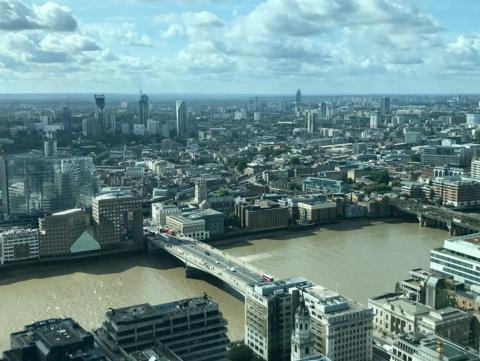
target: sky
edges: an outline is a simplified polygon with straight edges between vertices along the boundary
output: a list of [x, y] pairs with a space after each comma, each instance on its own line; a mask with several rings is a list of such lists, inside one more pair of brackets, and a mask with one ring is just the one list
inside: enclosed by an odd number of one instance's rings
[[480, 49], [479, 0], [167, 0], [60, 0], [56, 1], [0, 0], [0, 93], [137, 93], [141, 89], [146, 94], [294, 94], [299, 87], [303, 94], [359, 94], [480, 93]]

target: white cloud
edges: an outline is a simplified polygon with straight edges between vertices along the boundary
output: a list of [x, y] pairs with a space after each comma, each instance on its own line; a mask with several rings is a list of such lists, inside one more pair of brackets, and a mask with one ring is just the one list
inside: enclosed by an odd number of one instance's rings
[[30, 7], [24, 3], [18, 0], [0, 0], [0, 30], [9, 31], [15, 31], [37, 29], [42, 29], [54, 31], [73, 31], [77, 29], [77, 20], [72, 14], [69, 8], [52, 2], [47, 2], [42, 5], [34, 5]]

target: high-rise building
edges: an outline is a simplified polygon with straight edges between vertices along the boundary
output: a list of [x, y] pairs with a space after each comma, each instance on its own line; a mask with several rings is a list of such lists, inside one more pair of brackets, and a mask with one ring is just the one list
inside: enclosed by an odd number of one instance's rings
[[370, 115], [370, 128], [373, 129], [377, 129], [379, 126], [380, 117], [380, 113], [378, 112], [372, 112]]
[[442, 248], [434, 249], [430, 252], [430, 268], [443, 274], [450, 275], [457, 281], [465, 284], [469, 286], [474, 285], [480, 286], [480, 273], [476, 270], [480, 270], [480, 233], [477, 233], [451, 239], [445, 240]]
[[311, 333], [310, 317], [310, 313], [308, 309], [305, 304], [303, 297], [302, 297], [299, 305], [295, 313], [295, 317], [293, 330], [291, 338], [291, 361], [300, 361], [314, 354], [314, 344]]
[[310, 134], [316, 133], [318, 124], [318, 112], [314, 111], [310, 111], [307, 116], [307, 129]]
[[[333, 361], [368, 361], [372, 359], [372, 354], [373, 336], [372, 332], [373, 326], [373, 317], [372, 310], [352, 301], [337, 293], [320, 286], [311, 286], [302, 289], [306, 305], [309, 309], [311, 317], [311, 327], [315, 352], [324, 355]], [[297, 290], [297, 299], [300, 296]]]
[[104, 116], [105, 100], [105, 96], [103, 95], [94, 95], [95, 103], [99, 111], [97, 114], [97, 119], [96, 119], [98, 124], [97, 128], [99, 128], [99, 132], [102, 133], [104, 132]]
[[386, 115], [390, 114], [390, 97], [382, 97], [381, 100], [381, 115], [385, 116]]
[[61, 121], [63, 125], [65, 132], [70, 133], [72, 130], [72, 121], [71, 112], [69, 108], [65, 106], [65, 108], [64, 106], [62, 112], [60, 115]]
[[187, 135], [188, 132], [187, 115], [186, 103], [185, 102], [181, 100], [177, 100], [176, 103], [176, 122], [177, 136], [183, 136]]
[[310, 284], [305, 280], [299, 277], [298, 279], [294, 279], [269, 282], [261, 282], [252, 287], [247, 288], [245, 296], [245, 343], [257, 356], [266, 361], [290, 361], [291, 340], [292, 332], [292, 325], [296, 308], [293, 306], [292, 295], [288, 290], [293, 287], [303, 287]]
[[92, 157], [72, 157], [56, 156], [46, 157], [36, 152], [0, 157], [0, 181], [2, 192], [2, 207], [4, 214], [17, 217], [22, 216], [36, 216], [46, 213], [60, 211], [76, 207], [89, 206], [97, 188], [96, 171]]
[[143, 94], [140, 96], [139, 103], [139, 123], [143, 124], [146, 128], [147, 126], [147, 120], [149, 119], [150, 111], [150, 105], [149, 98], [147, 95]]
[[207, 195], [208, 197], [207, 190], [207, 182], [205, 178], [200, 178], [195, 181], [195, 203], [199, 204], [205, 200], [207, 200]]
[[88, 228], [87, 215], [83, 209], [70, 209], [63, 211], [54, 213], [43, 218], [39, 218], [39, 230], [40, 258], [63, 257], [86, 252], [100, 251], [100, 246]]
[[228, 361], [227, 348], [228, 342], [226, 322], [216, 303], [209, 296], [205, 295], [197, 298], [187, 299], [155, 306], [144, 304], [117, 309], [112, 309], [107, 312], [103, 327], [95, 332], [96, 339], [99, 345], [118, 355], [160, 344], [168, 348], [185, 361]]
[[143, 217], [142, 198], [130, 192], [115, 192], [99, 196], [93, 199], [92, 208], [93, 225], [95, 238], [99, 243], [103, 250], [111, 250], [120, 248], [123, 246], [141, 246], [143, 239]]
[[296, 93], [296, 100], [295, 107], [296, 105], [296, 110], [299, 111], [301, 110], [302, 102], [302, 96], [301, 91], [299, 88]]
[[325, 102], [321, 102], [323, 103], [320, 103], [320, 116], [323, 120], [324, 119], [327, 117], [327, 104]]

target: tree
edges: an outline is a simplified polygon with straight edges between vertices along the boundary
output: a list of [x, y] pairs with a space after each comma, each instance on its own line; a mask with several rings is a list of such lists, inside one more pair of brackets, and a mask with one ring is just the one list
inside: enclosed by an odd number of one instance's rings
[[374, 170], [371, 175], [370, 178], [372, 181], [383, 184], [388, 184], [390, 180], [390, 177], [388, 171], [384, 169], [379, 169], [381, 170]]
[[259, 359], [255, 357], [255, 356], [253, 352], [248, 346], [243, 343], [235, 343], [237, 344], [232, 344], [230, 349], [228, 353], [228, 360], [231, 361], [254, 361]]

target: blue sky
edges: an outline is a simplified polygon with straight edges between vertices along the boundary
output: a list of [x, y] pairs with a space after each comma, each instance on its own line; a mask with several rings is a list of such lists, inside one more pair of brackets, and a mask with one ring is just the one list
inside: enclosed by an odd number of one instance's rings
[[480, 28], [477, 17], [480, 12], [480, 1], [476, 0], [224, 0], [114, 0], [92, 1], [68, 0], [58, 1], [0, 0], [0, 93], [29, 92], [105, 92], [136, 93], [140, 85], [145, 93], [212, 93], [289, 94], [300, 88], [306, 94], [394, 93], [477, 93], [480, 76]]

